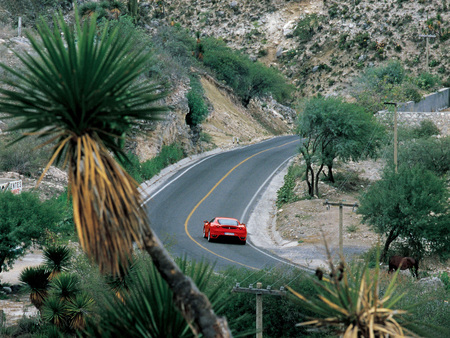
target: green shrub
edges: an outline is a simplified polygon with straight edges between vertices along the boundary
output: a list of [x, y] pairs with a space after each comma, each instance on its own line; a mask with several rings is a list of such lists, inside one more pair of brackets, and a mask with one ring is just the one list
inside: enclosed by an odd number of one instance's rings
[[420, 74], [419, 75], [416, 80], [417, 85], [422, 89], [424, 89], [428, 90], [434, 88], [434, 87], [439, 85], [440, 81], [438, 77], [438, 76], [430, 74], [430, 73], [425, 72]]
[[369, 45], [370, 41], [370, 37], [369, 33], [365, 32], [363, 33], [358, 33], [355, 37], [354, 39], [356, 44], [358, 44], [360, 49], [367, 48]]
[[187, 94], [188, 104], [189, 108], [189, 112], [186, 117], [186, 121], [188, 125], [192, 126], [196, 126], [202, 123], [209, 114], [208, 108], [203, 98], [204, 91], [202, 86], [200, 82], [197, 78], [192, 76], [190, 79], [191, 90]]
[[304, 173], [303, 174], [302, 169], [300, 166], [293, 164], [288, 168], [288, 172], [284, 178], [284, 183], [282, 187], [277, 191], [277, 199], [276, 204], [278, 208], [279, 208], [285, 204], [294, 202], [299, 200], [299, 197], [295, 194], [294, 189], [296, 185], [296, 180], [302, 177]]
[[319, 17], [315, 14], [307, 14], [305, 17], [298, 22], [294, 30], [293, 35], [298, 37], [299, 41], [303, 43], [311, 40], [315, 33], [314, 29], [318, 26], [319, 22]]
[[216, 39], [210, 38], [204, 40], [204, 47], [205, 49], [203, 61], [205, 65], [209, 67], [215, 72], [218, 79], [224, 81], [230, 86], [241, 99], [246, 106], [253, 97], [263, 96], [271, 94], [274, 98], [280, 102], [288, 102], [291, 98], [292, 86], [289, 85], [278, 71], [273, 68], [269, 68], [258, 62], [252, 62], [249, 57], [227, 47], [225, 43]]
[[441, 133], [439, 128], [430, 120], [422, 120], [419, 125], [412, 130], [414, 137], [419, 138], [428, 138], [432, 136], [439, 135]]
[[164, 145], [161, 149], [159, 155], [141, 164], [141, 168], [142, 172], [141, 175], [144, 180], [148, 180], [159, 173], [163, 169], [171, 164], [175, 163], [185, 157], [185, 154], [180, 144]]

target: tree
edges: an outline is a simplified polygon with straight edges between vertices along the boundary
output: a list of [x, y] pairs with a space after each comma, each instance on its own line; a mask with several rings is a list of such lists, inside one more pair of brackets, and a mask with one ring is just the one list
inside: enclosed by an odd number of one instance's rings
[[391, 166], [386, 167], [381, 180], [374, 183], [361, 197], [358, 212], [363, 215], [362, 221], [368, 224], [378, 234], [387, 236], [381, 256], [383, 261], [391, 244], [398, 239], [406, 242], [410, 252], [406, 254], [420, 258], [426, 253], [437, 253], [444, 256], [449, 254], [450, 238], [449, 212], [447, 199], [448, 195], [444, 182], [431, 172], [419, 166], [411, 167], [402, 164], [396, 174]]
[[23, 256], [28, 248], [34, 244], [42, 244], [45, 240], [46, 229], [53, 229], [57, 223], [63, 219], [60, 211], [52, 205], [52, 201], [41, 202], [38, 196], [29, 192], [24, 192], [16, 196], [10, 192], [0, 193], [0, 273], [4, 269], [12, 266], [15, 260]]
[[42, 19], [38, 26], [38, 38], [28, 35], [35, 54], [17, 55], [26, 70], [16, 71], [5, 65], [1, 65], [10, 76], [3, 81], [15, 90], [0, 88], [0, 110], [11, 118], [19, 120], [13, 130], [24, 130], [47, 139], [46, 143], [53, 143], [53, 154], [44, 171], [54, 162], [62, 162], [68, 167], [69, 187], [73, 205], [75, 223], [80, 243], [85, 252], [99, 267], [102, 272], [118, 273], [121, 263], [126, 266], [136, 243], [150, 254], [158, 270], [173, 291], [176, 305], [197, 335], [202, 333], [206, 337], [229, 335], [226, 320], [216, 316], [208, 299], [200, 292], [191, 279], [184, 275], [165, 249], [151, 228], [144, 209], [137, 184], [114, 159], [127, 157], [121, 147], [127, 132], [147, 121], [158, 119], [167, 108], [157, 103], [165, 97], [167, 91], [161, 85], [141, 76], [149, 62], [149, 54], [145, 47], [136, 49], [130, 37], [117, 39], [117, 29], [107, 35], [107, 27], [98, 35], [95, 15], [87, 22], [81, 23], [76, 9], [75, 26], [69, 26], [61, 15], [55, 17], [52, 30]]
[[352, 160], [356, 161], [368, 157], [375, 156], [377, 151], [381, 144], [383, 129], [371, 114], [365, 112], [363, 108], [355, 104], [347, 103], [339, 98], [330, 98], [316, 97], [306, 101], [298, 118], [297, 132], [303, 140], [300, 150], [306, 164], [306, 179], [310, 196], [319, 195], [318, 186], [318, 180], [324, 166], [328, 166], [328, 177], [330, 181], [334, 182], [332, 169], [334, 160], [338, 158], [344, 161]]

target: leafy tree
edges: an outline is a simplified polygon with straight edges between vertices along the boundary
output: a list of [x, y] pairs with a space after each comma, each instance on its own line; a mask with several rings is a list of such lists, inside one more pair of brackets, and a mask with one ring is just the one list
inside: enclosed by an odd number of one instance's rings
[[203, 60], [204, 64], [216, 72], [218, 79], [225, 81], [235, 92], [246, 106], [253, 97], [262, 96], [272, 94], [274, 98], [280, 102], [285, 102], [291, 99], [292, 86], [288, 85], [282, 75], [274, 69], [269, 68], [258, 62], [251, 61], [248, 56], [227, 47], [225, 43], [212, 38], [204, 39], [203, 45], [204, 47], [204, 55]]
[[[406, 165], [410, 167], [420, 165], [432, 172], [439, 177], [443, 177], [450, 172], [450, 136], [438, 138], [426, 138], [412, 139], [402, 142], [401, 142], [398, 153], [398, 163]], [[388, 164], [393, 165], [393, 149], [391, 147], [387, 149], [386, 156], [388, 160]]]
[[380, 181], [375, 182], [366, 193], [361, 196], [358, 212], [363, 215], [362, 221], [368, 224], [378, 234], [387, 236], [382, 253], [383, 261], [391, 244], [397, 240], [405, 240], [410, 251], [409, 255], [420, 258], [426, 253], [437, 253], [444, 257], [449, 255], [450, 241], [450, 233], [449, 212], [447, 199], [448, 195], [444, 182], [431, 172], [418, 166], [410, 167], [406, 165], [400, 165], [397, 175], [391, 166], [387, 166]]
[[339, 98], [330, 98], [316, 97], [306, 101], [302, 108], [297, 121], [297, 132], [303, 140], [300, 151], [306, 163], [306, 178], [310, 196], [319, 195], [318, 186], [318, 180], [324, 166], [328, 166], [328, 177], [330, 181], [334, 181], [332, 169], [334, 160], [338, 158], [344, 161], [351, 160], [355, 161], [370, 156], [374, 156], [381, 143], [383, 128], [379, 125], [371, 114], [365, 112], [361, 106], [345, 102]]
[[56, 17], [52, 29], [42, 20], [38, 26], [38, 38], [28, 35], [35, 54], [18, 55], [24, 66], [25, 71], [16, 71], [5, 65], [1, 64], [7, 73], [15, 75], [3, 81], [15, 90], [0, 88], [0, 110], [11, 118], [20, 120], [13, 130], [24, 130], [42, 137], [49, 137], [54, 146], [52, 156], [44, 171], [54, 162], [63, 161], [68, 167], [69, 183], [74, 212], [74, 219], [81, 245], [89, 257], [98, 264], [101, 271], [118, 273], [120, 264], [126, 265], [136, 243], [151, 255], [157, 268], [172, 290], [178, 307], [194, 332], [209, 338], [229, 329], [226, 320], [216, 316], [209, 301], [189, 278], [185, 276], [172, 259], [149, 225], [137, 184], [113, 158], [126, 156], [121, 146], [126, 133], [146, 121], [157, 119], [167, 108], [155, 104], [166, 96], [166, 90], [156, 83], [144, 80], [141, 76], [149, 60], [146, 49], [135, 49], [130, 39], [117, 39], [117, 30], [110, 34], [104, 29], [102, 35], [97, 35], [95, 14], [89, 22], [81, 23], [76, 11], [75, 26], [69, 26], [61, 15]]
[[46, 229], [54, 229], [56, 224], [62, 220], [62, 216], [61, 211], [54, 207], [53, 201], [41, 202], [38, 196], [29, 192], [25, 192], [15, 195], [10, 192], [0, 193], [0, 272], [4, 269], [12, 266], [15, 260], [23, 256], [28, 248], [34, 244], [43, 244], [46, 236]]

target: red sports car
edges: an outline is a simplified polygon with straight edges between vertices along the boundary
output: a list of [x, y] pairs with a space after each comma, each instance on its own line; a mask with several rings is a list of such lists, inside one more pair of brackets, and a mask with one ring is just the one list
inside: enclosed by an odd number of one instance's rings
[[216, 217], [209, 221], [204, 220], [203, 233], [203, 237], [208, 239], [209, 242], [220, 237], [231, 237], [238, 238], [242, 244], [246, 244], [247, 234], [247, 230], [245, 224], [239, 222], [237, 219], [225, 217]]

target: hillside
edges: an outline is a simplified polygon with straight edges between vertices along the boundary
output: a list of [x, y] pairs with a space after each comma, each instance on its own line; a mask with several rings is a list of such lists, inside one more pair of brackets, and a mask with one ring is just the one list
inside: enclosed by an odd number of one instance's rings
[[450, 12], [446, 1], [436, 0], [405, 1], [399, 0], [374, 1], [370, 0], [343, 1], [279, 0], [254, 1], [250, 0], [234, 1], [218, 1], [200, 0], [187, 3], [181, 0], [167, 0], [165, 8], [166, 18], [180, 24], [193, 32], [199, 31], [203, 35], [221, 38], [231, 46], [248, 54], [254, 59], [279, 68], [300, 91], [299, 96], [305, 96], [319, 92], [325, 94], [346, 94], [354, 76], [358, 75], [364, 68], [376, 66], [385, 61], [395, 59], [401, 60], [407, 69], [416, 75], [427, 71], [426, 60], [426, 39], [419, 35], [431, 34], [437, 37], [429, 39], [429, 65], [428, 72], [437, 75], [448, 85], [450, 70]]

